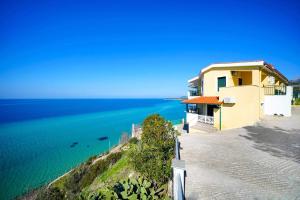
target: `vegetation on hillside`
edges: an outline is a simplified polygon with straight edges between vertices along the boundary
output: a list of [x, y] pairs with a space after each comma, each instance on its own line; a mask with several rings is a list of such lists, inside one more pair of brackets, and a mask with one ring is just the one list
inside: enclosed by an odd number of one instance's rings
[[112, 153], [108, 155], [105, 159], [98, 160], [97, 162], [93, 162], [95, 158], [90, 159], [73, 170], [69, 174], [42, 191], [40, 193], [37, 198], [38, 200], [51, 199], [79, 199], [81, 191], [86, 187], [90, 185], [98, 175], [106, 171], [110, 166], [115, 164], [122, 156], [122, 152], [118, 152], [116, 153]]
[[146, 179], [142, 177], [138, 177], [140, 178], [130, 178], [122, 180], [118, 182], [114, 185], [112, 187], [99, 189], [97, 192], [90, 194], [91, 195], [87, 198], [91, 200], [106, 199], [130, 199], [134, 200], [139, 199], [149, 200], [156, 199], [165, 199], [166, 197], [166, 185], [159, 187]]
[[171, 175], [171, 160], [174, 155], [174, 150], [175, 136], [176, 132], [173, 128], [171, 123], [167, 121], [162, 117], [156, 114], [148, 117], [144, 120], [142, 127], [142, 135], [141, 140], [134, 138], [128, 139], [127, 134], [122, 134], [121, 142], [121, 146], [117, 152], [111, 153], [103, 157], [92, 157], [82, 164], [74, 169], [68, 174], [59, 179], [49, 186], [40, 189], [35, 199], [41, 200], [47, 199], [51, 200], [70, 199], [86, 200], [111, 199], [168, 199], [167, 184]]

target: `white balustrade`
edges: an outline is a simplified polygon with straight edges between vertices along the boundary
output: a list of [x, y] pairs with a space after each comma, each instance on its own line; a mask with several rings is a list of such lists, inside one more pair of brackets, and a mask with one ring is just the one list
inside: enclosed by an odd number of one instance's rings
[[214, 124], [214, 117], [212, 116], [202, 115], [198, 115], [198, 121], [202, 123], [213, 124]]

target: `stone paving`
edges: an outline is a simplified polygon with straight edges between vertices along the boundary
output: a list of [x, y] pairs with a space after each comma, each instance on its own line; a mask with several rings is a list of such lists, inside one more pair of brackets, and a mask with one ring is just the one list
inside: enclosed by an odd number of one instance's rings
[[181, 159], [185, 160], [187, 173], [186, 180], [186, 199], [294, 199], [300, 199], [300, 107], [293, 109], [293, 116], [289, 118], [279, 117], [270, 117], [266, 118], [256, 125], [243, 128], [211, 133], [196, 133], [180, 136], [181, 148]]

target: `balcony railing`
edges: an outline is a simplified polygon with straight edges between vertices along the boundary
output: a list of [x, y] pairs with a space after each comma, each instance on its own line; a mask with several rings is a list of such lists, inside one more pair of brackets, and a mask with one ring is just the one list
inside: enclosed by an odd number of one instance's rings
[[264, 86], [264, 94], [267, 95], [286, 95], [286, 86]]
[[199, 122], [213, 125], [214, 123], [214, 117], [212, 116], [202, 115], [198, 115], [198, 120]]

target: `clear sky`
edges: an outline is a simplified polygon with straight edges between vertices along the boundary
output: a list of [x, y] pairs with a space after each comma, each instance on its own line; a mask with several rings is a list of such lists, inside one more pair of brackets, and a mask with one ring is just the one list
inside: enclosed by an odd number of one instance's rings
[[219, 1], [213, 0], [201, 1], [177, 0], [167, 1], [149, 1], [143, 0], [131, 1], [121, 0], [101, 1], [75, 0], [65, 1], [61, 0], [35, 1], [0, 0], [0, 98], [60, 98], [135, 97], [172, 97], [185, 95], [187, 87], [186, 81], [196, 75], [204, 67], [211, 63], [250, 60], [265, 60], [271, 63], [290, 79], [300, 77], [300, 4], [297, 0], [293, 1], [284, 0], [280, 1], [233, 1], [229, 0]]

